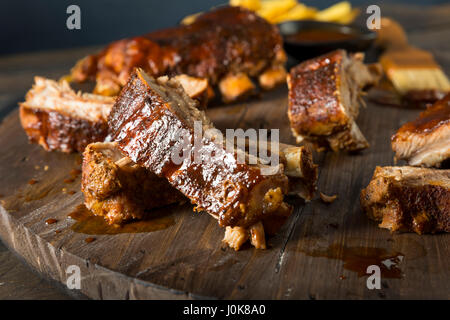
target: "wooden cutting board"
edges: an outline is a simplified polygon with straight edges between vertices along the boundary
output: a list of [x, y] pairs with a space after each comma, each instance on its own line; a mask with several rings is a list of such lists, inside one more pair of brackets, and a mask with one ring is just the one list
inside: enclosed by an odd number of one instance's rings
[[[45, 276], [65, 284], [70, 274], [65, 272], [70, 265], [79, 266], [81, 274], [81, 293], [96, 299], [200, 298], [253, 299], [396, 298], [449, 298], [450, 270], [449, 251], [450, 235], [391, 234], [366, 218], [359, 206], [359, 192], [368, 184], [376, 165], [393, 165], [393, 154], [390, 148], [390, 137], [401, 124], [416, 117], [420, 111], [379, 106], [369, 103], [367, 108], [362, 110], [358, 124], [372, 146], [358, 154], [336, 154], [329, 152], [314, 155], [315, 162], [319, 164], [319, 190], [329, 195], [338, 194], [338, 199], [331, 204], [325, 204], [319, 198], [307, 203], [294, 198], [288, 200], [296, 209], [278, 234], [268, 240], [268, 250], [257, 250], [249, 246], [238, 252], [222, 246], [223, 231], [207, 213], [193, 213], [191, 205], [171, 206], [158, 211], [157, 231], [141, 233], [98, 234], [90, 235], [73, 231], [76, 221], [68, 217], [83, 201], [80, 185], [80, 156], [45, 151], [38, 146], [29, 144], [20, 126], [17, 109], [5, 118], [0, 127], [0, 143], [2, 150], [0, 157], [0, 235], [5, 244], [20, 255], [35, 269]], [[212, 108], [207, 113], [219, 129], [234, 128], [279, 128], [281, 142], [294, 143], [286, 116], [287, 100], [287, 89], [283, 87], [246, 103]], [[370, 263], [382, 266], [381, 290], [368, 290], [366, 268]], [[388, 271], [381, 262], [389, 258], [397, 264]]]

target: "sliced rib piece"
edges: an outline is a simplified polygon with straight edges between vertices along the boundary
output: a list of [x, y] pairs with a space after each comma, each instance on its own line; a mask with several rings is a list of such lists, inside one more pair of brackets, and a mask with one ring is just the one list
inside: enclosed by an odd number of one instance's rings
[[83, 154], [82, 178], [81, 189], [84, 194], [86, 207], [95, 215], [103, 216], [109, 224], [121, 224], [130, 220], [142, 219], [147, 215], [149, 210], [184, 201], [184, 196], [172, 187], [165, 178], [160, 178], [150, 171], [133, 163], [130, 159], [121, 154], [114, 143], [108, 143], [96, 142], [88, 145]]
[[450, 170], [427, 169], [407, 166], [403, 167], [377, 167], [370, 183], [361, 193], [361, 207], [367, 214], [369, 218], [380, 222], [380, 227], [395, 231], [415, 232], [419, 234], [441, 232], [450, 232]]
[[35, 84], [27, 93], [25, 102], [20, 103], [20, 117], [22, 125], [31, 142], [38, 143], [47, 151], [58, 150], [65, 152], [83, 151], [86, 145], [94, 141], [103, 141], [108, 134], [107, 117], [114, 102], [114, 98], [88, 94], [75, 93], [65, 81], [60, 83], [40, 77], [35, 77]]
[[[75, 81], [96, 80], [95, 92], [104, 95], [116, 95], [126, 83], [134, 67], [143, 68], [146, 72], [155, 77], [166, 75], [184, 74], [208, 80], [213, 87], [220, 86], [225, 101], [229, 102], [242, 97], [239, 93], [247, 95], [253, 84], [250, 79], [264, 75], [259, 81], [262, 87], [269, 89], [280, 83], [284, 83], [285, 79], [279, 75], [284, 72], [284, 64], [286, 60], [281, 37], [276, 26], [272, 25], [251, 11], [240, 7], [232, 7], [224, 6], [201, 15], [191, 24], [149, 33], [142, 36], [113, 42], [98, 54], [89, 56], [78, 62], [72, 70], [71, 76]], [[229, 81], [238, 77], [243, 80], [245, 74], [246, 81], [234, 82], [235, 85], [245, 85], [240, 89], [233, 85], [229, 86]]]
[[334, 151], [344, 150], [351, 151], [367, 148], [369, 144], [359, 129], [355, 121], [358, 115], [359, 107], [362, 102], [361, 95], [362, 89], [379, 81], [381, 69], [377, 65], [367, 66], [363, 64], [364, 54], [349, 55], [343, 50], [337, 50], [324, 55], [304, 62], [293, 68], [288, 76], [289, 98], [289, 109], [288, 113], [292, 131], [298, 142], [305, 140], [311, 142], [319, 149], [323, 147], [329, 147]]
[[[75, 92], [66, 81], [59, 82], [41, 77], [35, 77], [35, 82], [32, 88], [27, 92], [25, 102], [20, 103], [20, 117], [22, 125], [31, 142], [40, 144], [47, 151], [58, 150], [64, 152], [82, 152], [87, 145], [93, 142], [104, 141], [108, 134], [107, 117], [115, 101], [115, 97], [106, 97], [87, 93]], [[188, 95], [196, 99], [203, 105], [207, 99], [208, 85], [206, 80], [191, 77], [184, 75], [174, 77], [183, 87]]]
[[450, 93], [448, 95], [420, 114], [419, 118], [403, 125], [391, 139], [392, 149], [396, 153], [395, 158], [399, 160], [405, 160], [412, 166], [439, 167], [442, 162], [450, 157]]
[[[158, 175], [167, 178], [170, 184], [190, 199], [198, 211], [205, 211], [218, 219], [220, 227], [238, 226], [248, 229], [261, 220], [263, 224], [270, 218], [283, 217], [290, 215], [291, 209], [283, 200], [288, 191], [288, 178], [282, 172], [282, 165], [277, 168], [269, 175], [262, 174], [268, 167], [263, 165], [242, 163], [238, 162], [239, 149], [232, 152], [227, 151], [224, 141], [218, 141], [215, 129], [202, 111], [197, 109], [197, 103], [188, 97], [176, 81], [164, 79], [154, 79], [138, 69], [131, 77], [118, 98], [110, 114], [108, 122], [120, 150], [136, 163], [149, 169]], [[201, 139], [193, 135], [197, 120], [201, 124], [198, 128]], [[243, 153], [244, 159], [249, 156]]]

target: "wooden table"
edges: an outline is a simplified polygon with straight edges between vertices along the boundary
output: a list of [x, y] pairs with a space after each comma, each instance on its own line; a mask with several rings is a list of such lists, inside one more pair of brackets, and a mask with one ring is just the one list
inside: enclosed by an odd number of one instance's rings
[[[407, 111], [370, 104], [368, 108], [362, 111], [358, 123], [371, 144], [370, 148], [360, 154], [351, 156], [328, 153], [316, 155], [315, 160], [320, 166], [319, 188], [326, 194], [339, 194], [339, 199], [329, 206], [316, 200], [305, 205], [295, 201], [296, 210], [279, 235], [269, 241], [270, 249], [265, 251], [247, 249], [237, 253], [220, 249], [221, 230], [206, 216], [185, 215], [177, 241], [182, 241], [182, 235], [189, 223], [207, 231], [202, 236], [203, 245], [194, 244], [168, 248], [167, 260], [138, 272], [137, 277], [160, 284], [146, 295], [138, 289], [124, 292], [123, 298], [144, 297], [189, 298], [203, 296], [222, 298], [301, 298], [306, 299], [341, 298], [449, 298], [449, 235], [419, 236], [412, 234], [391, 234], [378, 228], [361, 213], [358, 198], [360, 189], [367, 185], [376, 165], [392, 165], [392, 153], [389, 147], [389, 136], [404, 122], [417, 116], [418, 110]], [[76, 60], [93, 50], [92, 47], [83, 49], [15, 55], [0, 58], [0, 117], [4, 117], [14, 109], [32, 83], [34, 74], [56, 79], [66, 73]], [[383, 15], [393, 16], [405, 26], [411, 43], [431, 51], [448, 75], [450, 72], [450, 27], [450, 4], [426, 9], [408, 6], [381, 6]], [[399, 266], [403, 273], [403, 279], [383, 279], [383, 290], [366, 290], [365, 279], [345, 268], [341, 260], [321, 257], [319, 252], [333, 244], [349, 248], [366, 247], [381, 248], [391, 252], [399, 252], [406, 257]], [[283, 142], [292, 142], [284, 113], [272, 107], [286, 105], [285, 88], [263, 95], [263, 100], [208, 111], [220, 129], [238, 127], [280, 128]], [[57, 284], [43, 280], [0, 244], [0, 298], [61, 299], [73, 297], [74, 293]], [[26, 145], [22, 148], [17, 146], [16, 151], [22, 150], [36, 159], [69, 163], [76, 156], [44, 155], [39, 147]], [[3, 171], [0, 176], [3, 193], [9, 186], [18, 187], [20, 179], [32, 178], [31, 169], [24, 169], [14, 178]], [[15, 148], [3, 138], [17, 128], [17, 113], [13, 113], [4, 121], [2, 147]], [[90, 294], [95, 298], [114, 297], [115, 288], [99, 287], [96, 294]], [[23, 134], [18, 131], [9, 138], [25, 142]], [[125, 257], [129, 260], [140, 259], [139, 255]], [[71, 200], [79, 201], [80, 193]], [[170, 254], [177, 255], [177, 259], [170, 259]], [[10, 126], [10, 131], [4, 129], [5, 124]], [[163, 287], [176, 288], [175, 292]], [[206, 273], [214, 276], [202, 277]]]

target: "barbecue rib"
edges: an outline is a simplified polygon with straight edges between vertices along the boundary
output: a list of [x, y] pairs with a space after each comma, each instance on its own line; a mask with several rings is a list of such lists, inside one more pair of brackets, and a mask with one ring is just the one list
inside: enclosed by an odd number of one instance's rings
[[[22, 125], [31, 142], [38, 143], [47, 151], [58, 150], [64, 152], [83, 152], [84, 148], [90, 143], [104, 140], [108, 134], [107, 118], [116, 98], [84, 93], [74, 92], [66, 81], [58, 82], [40, 77], [35, 77], [35, 84], [27, 93], [25, 102], [20, 103], [20, 117]], [[208, 89], [207, 80], [190, 77], [183, 74], [175, 77], [181, 84], [189, 96], [198, 99], [200, 103], [204, 104]]]
[[79, 61], [72, 70], [71, 77], [74, 81], [96, 80], [95, 93], [106, 95], [117, 95], [126, 82], [135, 67], [143, 68], [146, 72], [155, 77], [163, 75], [185, 74], [196, 77], [207, 79], [212, 86], [220, 88], [224, 102], [230, 102], [242, 97], [253, 91], [254, 86], [250, 78], [258, 78], [260, 85], [263, 89], [270, 89], [286, 80], [284, 65], [286, 58], [282, 44], [282, 39], [276, 27], [272, 25], [251, 11], [240, 7], [222, 7], [200, 15], [195, 22], [187, 26], [181, 26], [149, 33], [143, 36], [120, 40], [112, 43], [98, 54], [89, 56]]
[[88, 94], [75, 93], [65, 81], [61, 83], [40, 77], [35, 77], [35, 84], [27, 93], [25, 102], [20, 104], [20, 117], [22, 125], [31, 142], [38, 143], [47, 151], [58, 150], [65, 152], [83, 151], [86, 145], [94, 141], [103, 141], [108, 134], [107, 117], [114, 102], [114, 98]]
[[289, 98], [289, 109], [288, 113], [293, 133], [299, 143], [303, 140], [311, 142], [319, 149], [329, 146], [333, 151], [345, 150], [352, 151], [367, 148], [369, 144], [359, 129], [355, 121], [358, 115], [359, 104], [363, 102], [361, 96], [361, 89], [374, 84], [380, 79], [381, 71], [378, 65], [366, 66], [362, 61], [364, 56], [360, 53], [350, 56], [343, 50], [337, 50], [327, 54], [304, 62], [293, 68], [288, 76]]
[[[83, 168], [81, 189], [84, 194], [86, 207], [95, 215], [103, 216], [109, 224], [122, 224], [130, 220], [139, 220], [149, 214], [149, 210], [174, 203], [182, 202], [186, 199], [163, 178], [159, 178], [148, 170], [135, 164], [129, 158], [122, 156], [115, 143], [107, 143], [97, 142], [87, 146], [83, 155]], [[298, 147], [281, 144], [279, 150], [280, 161], [284, 166], [285, 172], [289, 180], [289, 194], [299, 196], [307, 200], [311, 200], [316, 190], [317, 166], [313, 164], [311, 154], [303, 147]], [[265, 233], [261, 223], [249, 230], [239, 227], [227, 227], [224, 241], [237, 250], [244, 243], [250, 238], [255, 247], [263, 248], [265, 243], [263, 239]], [[273, 219], [265, 230], [268, 235], [274, 234], [281, 226], [283, 220]]]
[[88, 145], [83, 154], [82, 178], [81, 189], [85, 197], [85, 205], [93, 214], [104, 217], [109, 224], [119, 224], [131, 220], [144, 218], [148, 210], [183, 201], [184, 197], [168, 183], [166, 179], [160, 178], [148, 170], [137, 165], [119, 152], [114, 143], [108, 143], [96, 142]]
[[406, 160], [411, 166], [439, 167], [441, 163], [450, 157], [450, 93], [442, 99], [438, 101], [432, 106], [420, 114], [419, 118], [402, 126], [395, 135], [392, 136], [392, 150], [396, 153], [395, 158], [399, 160]]
[[[265, 227], [273, 219], [286, 220], [292, 209], [282, 200], [288, 192], [288, 180], [281, 165], [274, 169], [260, 164], [239, 163], [239, 153], [247, 160], [249, 155], [238, 149], [231, 152], [225, 149], [225, 144], [204, 113], [196, 108], [197, 103], [188, 97], [177, 82], [163, 78], [155, 79], [138, 69], [130, 78], [117, 100], [109, 116], [108, 122], [114, 139], [118, 144], [119, 149], [134, 162], [147, 168], [158, 175], [167, 178], [171, 185], [180, 191], [195, 204], [197, 211], [204, 210], [219, 220], [219, 225], [233, 227], [238, 226], [251, 231], [254, 225], [262, 222]], [[265, 169], [273, 174], [264, 175]], [[264, 247], [260, 242], [256, 247]]]
[[450, 232], [450, 170], [441, 170], [410, 167], [377, 167], [370, 183], [361, 193], [361, 207], [371, 219], [381, 222], [379, 226], [394, 231], [415, 232], [419, 234], [441, 232]]

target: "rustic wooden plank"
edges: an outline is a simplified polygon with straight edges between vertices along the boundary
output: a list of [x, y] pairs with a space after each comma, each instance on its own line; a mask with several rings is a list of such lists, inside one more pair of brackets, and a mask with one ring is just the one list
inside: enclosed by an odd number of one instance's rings
[[[249, 248], [240, 252], [220, 248], [223, 232], [212, 218], [205, 214], [193, 213], [190, 205], [165, 209], [173, 213], [176, 221], [174, 226], [157, 232], [141, 234], [95, 235], [96, 240], [88, 244], [83, 241], [88, 235], [74, 233], [70, 228], [72, 222], [66, 216], [83, 200], [79, 191], [79, 180], [70, 185], [63, 184], [71, 169], [77, 167], [77, 156], [45, 152], [37, 146], [27, 144], [25, 136], [20, 129], [16, 112], [9, 116], [0, 127], [0, 138], [5, 151], [0, 157], [2, 183], [0, 189], [6, 210], [1, 211], [1, 237], [42, 273], [64, 282], [66, 276], [64, 271], [68, 264], [79, 264], [87, 278], [83, 281], [82, 292], [91, 297], [98, 298], [216, 297], [223, 298], [363, 298], [448, 297], [448, 239], [449, 235], [421, 236], [406, 234], [392, 235], [367, 219], [359, 208], [359, 192], [368, 182], [375, 166], [392, 164], [389, 137], [402, 122], [415, 117], [419, 111], [381, 107], [370, 104], [358, 120], [372, 147], [356, 155], [326, 153], [315, 157], [321, 166], [319, 188], [327, 194], [339, 194], [339, 199], [329, 206], [316, 200], [306, 204], [293, 200], [295, 212], [279, 234], [269, 240], [270, 250], [262, 251]], [[400, 266], [405, 276], [401, 279], [384, 279], [383, 293], [370, 291], [365, 286], [365, 278], [344, 269], [340, 260], [312, 256], [312, 251], [327, 247], [334, 243], [344, 246], [377, 248], [401, 252], [405, 257]], [[240, 104], [233, 107], [218, 107], [208, 111], [214, 122], [245, 128], [280, 128], [281, 141], [292, 142], [286, 116], [286, 87], [264, 94], [263, 99]], [[48, 191], [48, 195], [42, 199], [23, 203], [17, 194], [33, 195]], [[73, 195], [61, 193], [63, 186], [79, 192]], [[47, 218], [55, 218], [59, 222], [49, 226], [44, 223]], [[35, 169], [35, 165], [49, 166], [49, 170]], [[27, 181], [33, 177], [39, 182], [30, 186]]]
[[29, 268], [1, 243], [0, 244], [0, 300], [15, 299], [19, 297], [22, 299], [57, 299], [61, 300], [71, 298], [66, 294], [62, 293], [61, 290], [56, 290], [52, 284], [45, 280], [38, 274]]

